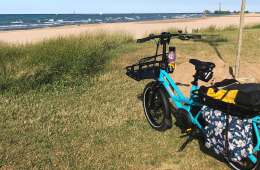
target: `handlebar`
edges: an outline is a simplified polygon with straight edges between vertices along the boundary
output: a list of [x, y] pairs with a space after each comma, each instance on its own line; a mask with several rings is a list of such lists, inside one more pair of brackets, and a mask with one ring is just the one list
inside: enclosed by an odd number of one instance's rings
[[144, 43], [151, 40], [157, 38], [161, 38], [159, 37], [163, 34], [159, 35], [150, 34], [148, 37], [142, 38], [141, 39], [137, 39], [137, 43]]
[[144, 43], [153, 39], [157, 39], [157, 38], [161, 40], [161, 41], [163, 40], [168, 41], [173, 38], [177, 38], [181, 40], [188, 40], [192, 39], [199, 40], [201, 39], [201, 35], [197, 34], [191, 34], [175, 33], [164, 32], [158, 35], [156, 35], [152, 34], [147, 37], [143, 38], [137, 40], [137, 43]]

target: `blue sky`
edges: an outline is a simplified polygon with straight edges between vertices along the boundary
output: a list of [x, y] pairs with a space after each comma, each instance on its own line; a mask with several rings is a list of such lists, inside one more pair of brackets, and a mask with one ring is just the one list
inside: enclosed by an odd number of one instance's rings
[[[108, 13], [139, 13], [160, 12], [158, 13], [167, 12], [200, 12], [205, 9], [214, 10], [218, 8], [219, 1], [222, 3], [223, 9], [234, 10], [239, 10], [240, 6], [240, 0], [1, 0], [0, 9], [0, 13], [72, 13], [74, 10], [78, 13], [101, 13], [99, 12]], [[248, 10], [253, 11], [260, 11], [260, 0], [247, 0], [247, 4]]]

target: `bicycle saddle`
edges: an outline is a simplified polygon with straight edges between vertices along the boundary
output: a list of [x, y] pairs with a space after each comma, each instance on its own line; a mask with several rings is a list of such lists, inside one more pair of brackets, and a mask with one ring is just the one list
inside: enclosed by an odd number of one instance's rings
[[214, 63], [210, 62], [206, 62], [195, 59], [190, 59], [189, 62], [194, 65], [196, 70], [213, 70], [213, 67], [214, 69], [216, 65]]

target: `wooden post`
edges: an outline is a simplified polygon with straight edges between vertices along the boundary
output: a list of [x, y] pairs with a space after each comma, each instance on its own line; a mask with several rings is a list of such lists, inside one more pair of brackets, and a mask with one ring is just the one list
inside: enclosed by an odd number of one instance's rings
[[236, 58], [235, 73], [235, 77], [238, 78], [239, 78], [240, 66], [240, 60], [241, 52], [242, 44], [243, 36], [244, 20], [245, 6], [246, 0], [242, 0], [241, 6], [240, 19], [239, 34], [238, 41], [237, 54]]

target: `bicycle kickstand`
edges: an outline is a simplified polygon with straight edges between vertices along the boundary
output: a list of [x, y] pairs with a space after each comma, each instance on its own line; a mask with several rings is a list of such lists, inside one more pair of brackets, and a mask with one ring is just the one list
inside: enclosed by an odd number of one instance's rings
[[186, 130], [186, 134], [181, 136], [181, 138], [188, 137], [186, 141], [182, 144], [178, 151], [178, 152], [182, 152], [186, 147], [189, 143], [193, 141], [193, 139], [200, 137], [200, 133], [199, 129], [194, 128], [190, 128]]
[[178, 151], [178, 152], [182, 152], [191, 141], [192, 143], [193, 138], [194, 139], [193, 131], [191, 128], [186, 130], [186, 134], [179, 137], [182, 137], [180, 138], [188, 137], [186, 141], [182, 144]]

